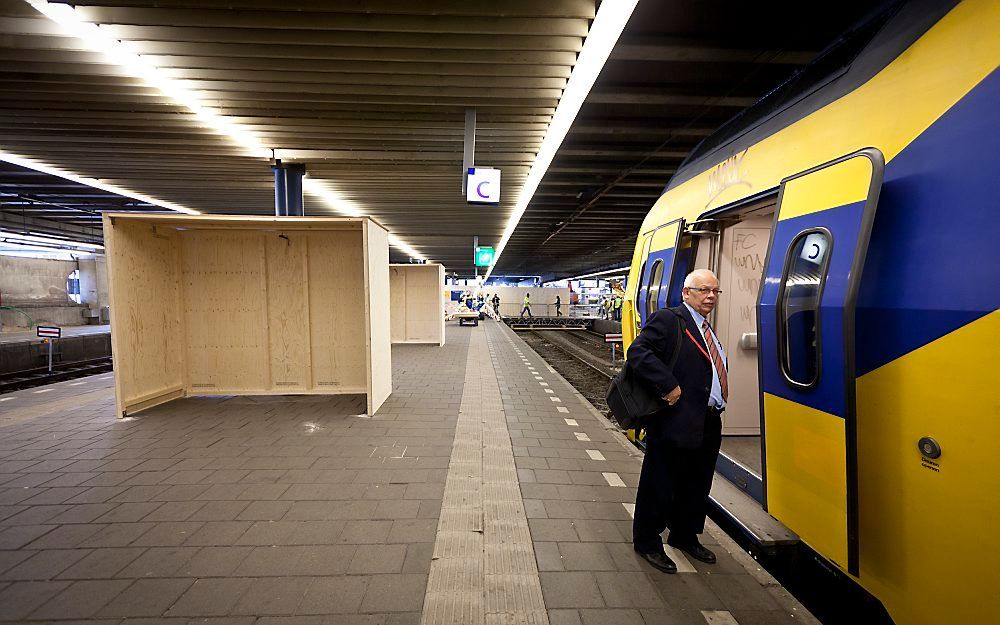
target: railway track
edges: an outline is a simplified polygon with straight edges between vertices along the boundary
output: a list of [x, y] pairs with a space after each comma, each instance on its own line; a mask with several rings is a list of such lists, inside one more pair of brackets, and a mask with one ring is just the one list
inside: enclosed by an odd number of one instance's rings
[[574, 345], [574, 339], [569, 337], [571, 333], [564, 331], [531, 330], [521, 333], [522, 338], [580, 393], [597, 408], [602, 411], [608, 410], [605, 399], [608, 384], [617, 371], [616, 367], [607, 360], [603, 360], [586, 349], [578, 345]]
[[53, 364], [53, 368], [50, 373], [47, 367], [4, 373], [0, 374], [0, 394], [17, 390], [35, 387], [80, 377], [102, 373], [112, 370], [112, 357], [103, 357], [95, 359], [65, 363]]

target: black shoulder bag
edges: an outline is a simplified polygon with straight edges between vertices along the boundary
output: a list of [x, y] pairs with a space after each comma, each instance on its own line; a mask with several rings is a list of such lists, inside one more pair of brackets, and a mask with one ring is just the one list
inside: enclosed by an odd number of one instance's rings
[[[611, 382], [606, 395], [606, 400], [612, 414], [623, 430], [637, 430], [641, 428], [644, 419], [664, 407], [664, 401], [637, 378], [627, 361], [622, 368]], [[672, 371], [676, 363], [681, 347], [683, 337], [682, 332], [682, 320], [678, 314], [674, 313], [678, 320], [676, 343], [668, 365]]]

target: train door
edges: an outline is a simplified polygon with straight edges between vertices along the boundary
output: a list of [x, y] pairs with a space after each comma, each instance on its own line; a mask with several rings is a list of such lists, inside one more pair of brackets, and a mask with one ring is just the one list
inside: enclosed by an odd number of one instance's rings
[[[757, 313], [756, 308], [773, 215], [744, 217], [721, 231], [718, 260], [718, 275], [724, 294], [719, 298], [714, 326], [720, 340], [726, 348], [729, 389], [726, 411], [723, 416], [724, 424], [723, 434], [729, 436], [757, 436], [760, 432], [759, 389], [757, 358]], [[760, 466], [759, 441], [746, 441], [745, 445], [756, 461], [750, 462], [741, 457], [742, 461], [758, 471]]]
[[764, 443], [765, 501], [769, 513], [799, 535], [810, 547], [851, 574], [858, 575], [858, 494], [854, 324], [856, 299], [884, 169], [884, 158], [877, 149], [865, 149], [782, 180], [758, 307], [759, 362]]
[[663, 287], [667, 284], [670, 278], [669, 270], [673, 266], [674, 254], [680, 235], [683, 230], [684, 220], [679, 219], [660, 226], [648, 236], [644, 246], [644, 259], [639, 276], [640, 281], [638, 286], [636, 301], [637, 313], [636, 317], [640, 326], [644, 324], [648, 316], [660, 308], [666, 291]]

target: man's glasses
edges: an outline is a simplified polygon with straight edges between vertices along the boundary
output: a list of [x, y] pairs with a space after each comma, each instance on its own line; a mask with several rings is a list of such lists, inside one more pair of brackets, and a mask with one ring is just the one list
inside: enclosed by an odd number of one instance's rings
[[706, 294], [710, 292], [715, 294], [717, 296], [721, 295], [724, 292], [720, 289], [712, 289], [705, 287], [685, 287], [692, 291], [696, 291], [703, 294]]

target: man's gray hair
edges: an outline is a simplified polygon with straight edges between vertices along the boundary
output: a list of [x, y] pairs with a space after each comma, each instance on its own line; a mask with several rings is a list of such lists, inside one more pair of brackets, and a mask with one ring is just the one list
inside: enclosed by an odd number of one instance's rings
[[696, 281], [701, 278], [710, 277], [718, 281], [718, 279], [714, 273], [708, 269], [696, 269], [687, 275], [684, 281], [684, 287], [692, 287], [696, 286]]

